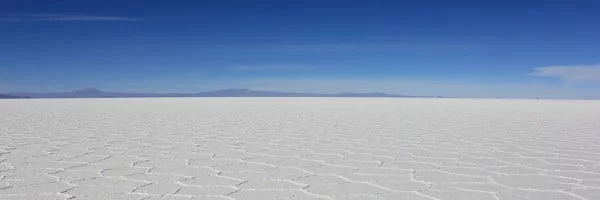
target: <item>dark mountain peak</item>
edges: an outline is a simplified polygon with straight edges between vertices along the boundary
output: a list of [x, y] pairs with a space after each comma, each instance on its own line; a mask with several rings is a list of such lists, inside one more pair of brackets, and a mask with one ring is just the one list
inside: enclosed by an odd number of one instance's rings
[[213, 91], [214, 92], [248, 92], [252, 91], [252, 90], [244, 88], [235, 88], [231, 89], [225, 89]]
[[194, 93], [135, 93], [113, 92], [108, 92], [102, 91], [96, 88], [86, 88], [70, 92], [38, 93], [13, 93], [7, 95], [36, 98], [104, 98], [127, 97], [415, 97], [413, 96], [391, 94], [380, 92], [355, 93], [349, 92], [333, 94], [315, 93], [287, 92], [278, 91], [256, 90], [241, 88], [225, 89]]
[[389, 94], [382, 92], [343, 92], [339, 94], [362, 94], [377, 95], [389, 95]]
[[25, 97], [14, 96], [12, 95], [0, 94], [0, 99], [12, 99], [23, 98]]
[[364, 93], [356, 92], [343, 92], [345, 93], [340, 93], [339, 96], [344, 97], [399, 97], [404, 95], [402, 95], [390, 94], [382, 92], [368, 92]]
[[73, 91], [75, 93], [102, 93], [102, 91], [96, 88], [84, 88], [82, 89], [81, 89]]

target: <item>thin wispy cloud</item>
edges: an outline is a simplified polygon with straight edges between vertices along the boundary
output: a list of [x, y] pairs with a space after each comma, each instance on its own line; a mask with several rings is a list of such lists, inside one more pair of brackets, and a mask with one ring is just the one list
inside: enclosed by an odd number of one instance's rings
[[337, 43], [329, 44], [307, 44], [285, 45], [276, 46], [275, 50], [276, 49], [287, 51], [330, 51], [334, 52], [341, 51], [371, 51], [394, 50], [426, 51], [461, 51], [477, 47], [473, 45], [453, 44], [435, 44], [425, 43], [403, 42], [391, 42], [389, 43]]
[[266, 65], [260, 66], [236, 66], [231, 69], [245, 71], [264, 71], [283, 70], [302, 70], [311, 68], [312, 67], [304, 66], [284, 65]]
[[545, 67], [535, 68], [534, 76], [559, 78], [557, 79], [567, 82], [600, 82], [600, 63], [595, 65], [583, 65], [561, 66], [549, 66]]
[[262, 45], [247, 47], [236, 47], [235, 49], [254, 51], [286, 52], [299, 53], [312, 53], [314, 52], [325, 53], [354, 52], [365, 52], [388, 51], [392, 50], [397, 51], [408, 51], [412, 52], [416, 51], [423, 52], [452, 52], [472, 50], [481, 48], [481, 46], [468, 44], [449, 44], [427, 43], [423, 43], [407, 41], [391, 42], [386, 43], [376, 42], [337, 43], [320, 43], [298, 44], [280, 44]]
[[272, 48], [276, 50], [293, 51], [332, 51], [351, 50], [349, 51], [371, 48], [374, 46], [379, 46], [376, 44], [364, 44], [342, 43], [333, 43], [331, 44], [295, 44], [283, 45], [279, 45], [272, 47]]
[[87, 15], [83, 15], [61, 14], [0, 14], [0, 21], [7, 22], [16, 22], [39, 21], [141, 21], [137, 18], [126, 17], [120, 16], [109, 16]]

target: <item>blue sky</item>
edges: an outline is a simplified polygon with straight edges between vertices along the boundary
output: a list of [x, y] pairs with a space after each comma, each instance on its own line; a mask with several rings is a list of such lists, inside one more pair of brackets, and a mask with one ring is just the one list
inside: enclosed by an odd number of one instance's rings
[[600, 98], [600, 11], [600, 4], [592, 1], [508, 1], [495, 2], [475, 1], [351, 1], [250, 1], [148, 1], [83, 1], [5, 0], [0, 3], [0, 92], [35, 91], [64, 91], [90, 87], [111, 91], [165, 92], [190, 92], [230, 88], [243, 88], [307, 92], [357, 92], [376, 91], [414, 95], [435, 95], [477, 97], [531, 97], [540, 96], [564, 98]]

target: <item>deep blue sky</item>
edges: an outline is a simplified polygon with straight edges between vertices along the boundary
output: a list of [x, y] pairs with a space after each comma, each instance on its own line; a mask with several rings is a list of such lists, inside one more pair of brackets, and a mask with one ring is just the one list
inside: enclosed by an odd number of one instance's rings
[[350, 92], [377, 91], [406, 94], [487, 97], [526, 97], [539, 96], [577, 98], [600, 98], [600, 4], [592, 1], [439, 1], [379, 1], [375, 0], [345, 1], [251, 1], [156, 1], [142, 0], [138, 1], [20, 0], [5, 0], [0, 2], [0, 92], [33, 91], [62, 91], [90, 87], [111, 91], [170, 92], [190, 92], [228, 88], [244, 88], [312, 92]]

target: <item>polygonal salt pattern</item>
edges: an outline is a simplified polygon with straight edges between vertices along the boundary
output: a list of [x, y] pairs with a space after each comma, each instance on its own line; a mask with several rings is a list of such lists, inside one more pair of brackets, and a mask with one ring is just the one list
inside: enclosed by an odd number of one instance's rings
[[448, 200], [481, 199], [502, 200], [525, 199], [560, 199], [589, 200], [600, 199], [600, 101], [455, 99], [348, 98], [133, 98], [129, 99], [29, 99], [0, 101], [0, 199], [129, 199], [136, 200], [181, 199], [188, 200], [211, 199], [219, 200], [244, 199], [349, 199], [391, 199]]

